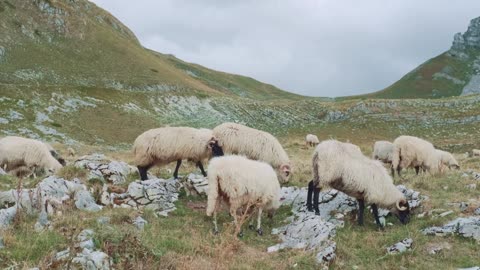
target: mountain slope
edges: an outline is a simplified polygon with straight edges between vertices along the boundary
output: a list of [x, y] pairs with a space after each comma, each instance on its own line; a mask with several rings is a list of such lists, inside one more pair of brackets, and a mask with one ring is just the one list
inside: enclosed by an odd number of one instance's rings
[[259, 99], [286, 98], [300, 98], [300, 96], [283, 91], [273, 86], [262, 83], [247, 77], [218, 72], [181, 61], [172, 56], [160, 54], [143, 48], [133, 33], [118, 20], [92, 3], [85, 0], [34, 0], [0, 0], [0, 29], [2, 33], [0, 40], [0, 82], [4, 84], [65, 85], [72, 87], [85, 87], [108, 88], [137, 91], [169, 91], [194, 92], [205, 95], [217, 94]]
[[446, 52], [427, 61], [403, 77], [392, 85], [380, 91], [365, 95], [357, 96], [352, 98], [436, 98], [452, 96], [458, 96], [464, 94], [480, 93], [480, 17], [471, 21], [467, 31], [463, 34], [459, 33], [455, 35], [451, 49]]

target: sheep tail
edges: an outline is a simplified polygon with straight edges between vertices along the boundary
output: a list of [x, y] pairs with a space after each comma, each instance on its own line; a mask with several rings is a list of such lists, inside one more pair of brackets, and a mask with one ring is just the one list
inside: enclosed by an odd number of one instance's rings
[[219, 177], [215, 175], [212, 175], [213, 172], [209, 172], [209, 178], [215, 180], [213, 181], [209, 180], [208, 199], [206, 212], [207, 216], [211, 216], [215, 210], [220, 190], [220, 188]]

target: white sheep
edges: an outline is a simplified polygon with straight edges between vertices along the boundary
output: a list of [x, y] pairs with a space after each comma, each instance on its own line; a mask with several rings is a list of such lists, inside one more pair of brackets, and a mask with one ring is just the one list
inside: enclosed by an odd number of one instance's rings
[[243, 155], [249, 158], [249, 159], [263, 161], [269, 163], [277, 172], [282, 182], [287, 182], [291, 172], [291, 167], [289, 157], [277, 139], [272, 135], [270, 133], [248, 127], [240, 124], [232, 123], [223, 123], [213, 129], [213, 133], [219, 144], [223, 149], [226, 154], [236, 154]]
[[33, 172], [38, 169], [43, 169], [47, 170], [51, 173], [58, 171], [63, 166], [60, 162], [52, 156], [50, 149], [47, 144], [37, 140], [14, 136], [10, 136], [0, 139], [0, 165], [8, 171], [14, 170], [20, 167], [25, 167], [18, 171], [32, 170]]
[[392, 163], [393, 149], [393, 143], [386, 141], [376, 141], [373, 148], [372, 158], [376, 160], [380, 160], [382, 162], [386, 164], [390, 164]]
[[441, 167], [441, 171], [448, 167], [448, 168], [452, 169], [452, 168], [456, 169], [460, 169], [459, 163], [458, 162], [451, 153], [447, 152], [442, 150], [436, 149], [437, 154], [440, 156]]
[[67, 152], [70, 157], [74, 157], [76, 154], [75, 150], [71, 147], [68, 147], [67, 150]]
[[45, 144], [49, 150], [51, 155], [63, 166], [67, 165], [66, 164], [66, 162], [64, 158], [60, 156], [60, 155], [50, 144], [46, 143]]
[[308, 146], [317, 146], [315, 145], [319, 144], [319, 140], [317, 136], [312, 134], [308, 134], [305, 139], [307, 147]]
[[478, 149], [473, 149], [472, 152], [472, 156], [476, 157], [474, 156], [480, 156], [480, 150]]
[[307, 200], [307, 209], [319, 215], [319, 193], [322, 188], [333, 188], [357, 199], [359, 204], [358, 221], [359, 225], [363, 225], [363, 215], [365, 202], [372, 204], [372, 208], [376, 223], [381, 227], [378, 215], [378, 207], [388, 209], [397, 216], [404, 225], [409, 221], [409, 207], [408, 202], [403, 194], [394, 185], [392, 179], [383, 165], [379, 162], [368, 158], [358, 153], [358, 151], [344, 143], [334, 140], [328, 140], [320, 143], [315, 149], [312, 160], [313, 172], [313, 180], [309, 182]]
[[138, 168], [141, 179], [144, 180], [148, 179], [147, 172], [150, 168], [156, 165], [162, 166], [177, 160], [177, 164], [173, 176], [178, 179], [178, 171], [183, 159], [195, 162], [200, 169], [203, 175], [206, 176], [202, 163], [203, 160], [211, 157], [212, 152], [221, 151], [210, 129], [198, 129], [187, 127], [164, 127], [162, 128], [152, 129], [145, 132], [138, 136], [135, 141], [133, 147], [135, 162]]
[[402, 169], [411, 167], [415, 168], [417, 176], [420, 168], [433, 173], [439, 172], [441, 163], [440, 161], [440, 157], [435, 150], [434, 146], [428, 141], [412, 136], [400, 136], [393, 141], [394, 146], [392, 160], [392, 177], [396, 169], [399, 176]]
[[279, 208], [280, 204], [280, 186], [275, 172], [271, 166], [265, 162], [250, 160], [243, 156], [227, 155], [229, 156], [216, 157], [211, 160], [208, 167], [208, 183], [209, 187], [208, 194], [208, 203], [206, 212], [207, 216], [214, 215], [214, 227], [215, 233], [218, 233], [218, 228], [216, 215], [223, 199], [229, 206], [230, 214], [233, 218], [238, 229], [237, 211], [241, 208], [251, 206], [256, 208], [258, 213], [257, 222], [257, 234], [262, 235], [263, 233], [261, 227], [261, 217], [263, 210], [272, 212]]

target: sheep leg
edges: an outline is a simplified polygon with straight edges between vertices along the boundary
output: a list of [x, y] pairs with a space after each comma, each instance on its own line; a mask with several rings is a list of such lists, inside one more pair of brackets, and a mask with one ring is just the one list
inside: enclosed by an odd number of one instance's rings
[[137, 166], [141, 180], [144, 181], [142, 180], [146, 180], [148, 179], [147, 172], [149, 168], [149, 166]]
[[319, 206], [319, 194], [321, 189], [319, 188], [314, 188], [313, 201], [315, 213], [315, 215], [320, 215]]
[[378, 212], [378, 208], [376, 204], [372, 204], [371, 206], [374, 216], [376, 223], [380, 228], [383, 228], [382, 224], [380, 222]]
[[199, 162], [198, 160], [197, 165], [201, 171], [203, 176], [206, 177], [207, 175], [207, 174], [204, 169], [203, 165], [200, 160]]
[[177, 160], [177, 164], [173, 175], [176, 180], [178, 177], [178, 172], [180, 165], [181, 167], [182, 162], [181, 158], [180, 160]]
[[263, 208], [260, 207], [258, 210], [257, 225], [257, 234], [261, 236], [263, 235], [263, 230], [261, 228], [261, 217], [263, 209]]
[[364, 209], [365, 205], [364, 204], [364, 200], [358, 199], [359, 208], [358, 213], [358, 225], [363, 226], [364, 222], [364, 218], [363, 217], [364, 213]]
[[312, 199], [313, 192], [314, 188], [313, 180], [311, 180], [308, 184], [307, 202], [306, 204], [308, 212], [313, 212]]
[[420, 166], [415, 166], [415, 170], [417, 177], [419, 174]]
[[233, 217], [234, 221], [235, 230], [239, 230], [238, 237], [243, 237], [243, 230], [242, 232], [241, 228], [238, 228], [237, 211], [236, 209], [232, 208], [230, 210], [230, 215]]
[[213, 232], [216, 236], [219, 233], [217, 221], [217, 213], [216, 208], [213, 214], [213, 218], [214, 230]]

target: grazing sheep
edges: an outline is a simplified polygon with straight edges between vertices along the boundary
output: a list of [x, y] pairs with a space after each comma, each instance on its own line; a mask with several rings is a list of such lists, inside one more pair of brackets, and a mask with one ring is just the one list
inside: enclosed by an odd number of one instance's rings
[[263, 210], [272, 212], [279, 208], [280, 204], [280, 186], [275, 172], [271, 166], [265, 162], [250, 160], [243, 156], [238, 156], [231, 155], [222, 157], [216, 157], [211, 160], [208, 169], [209, 173], [208, 178], [209, 189], [208, 194], [208, 203], [206, 212], [207, 216], [214, 215], [214, 227], [215, 233], [218, 233], [218, 228], [216, 214], [220, 206], [222, 199], [229, 205], [230, 213], [234, 220], [236, 226], [238, 226], [237, 215], [237, 210], [243, 207], [253, 206], [258, 210], [257, 227], [257, 233], [260, 235], [264, 234], [261, 228], [261, 217]]
[[351, 147], [341, 142], [334, 140], [328, 140], [320, 143], [316, 148], [312, 159], [313, 171], [313, 180], [309, 182], [307, 200], [307, 209], [319, 215], [319, 193], [322, 188], [333, 188], [357, 199], [359, 204], [358, 219], [359, 225], [363, 225], [363, 215], [365, 202], [370, 203], [378, 226], [382, 227], [378, 214], [378, 207], [388, 209], [397, 216], [404, 225], [409, 221], [409, 207], [408, 202], [403, 194], [393, 184], [393, 182], [387, 171], [381, 163], [361, 155]]
[[67, 147], [67, 152], [70, 157], [74, 157], [76, 155], [76, 151], [71, 147], [69, 147], [68, 149]]
[[196, 162], [196, 164], [200, 169], [203, 175], [206, 176], [202, 163], [203, 160], [211, 157], [213, 152], [221, 150], [212, 134], [212, 131], [208, 129], [198, 129], [187, 127], [164, 127], [162, 128], [152, 129], [145, 132], [138, 136], [134, 142], [133, 151], [135, 158], [135, 162], [138, 167], [139, 173], [142, 180], [148, 180], [147, 171], [152, 167], [156, 165], [165, 165], [177, 160], [177, 164], [173, 176], [178, 179], [178, 171], [183, 159]]
[[232, 123], [223, 123], [213, 129], [213, 134], [226, 154], [236, 154], [243, 155], [250, 159], [262, 161], [269, 163], [277, 172], [282, 182], [287, 182], [290, 175], [291, 169], [289, 157], [277, 139], [269, 133], [248, 127], [240, 124]]
[[418, 175], [420, 167], [421, 168], [432, 173], [438, 172], [440, 168], [440, 157], [435, 150], [434, 146], [428, 141], [412, 136], [400, 136], [393, 141], [394, 146], [392, 160], [392, 175], [393, 177], [396, 169], [399, 176], [402, 169], [412, 167], [414, 167], [417, 175]]
[[443, 169], [447, 167], [451, 169], [453, 168], [456, 169], [460, 169], [460, 167], [457, 161], [453, 156], [451, 153], [437, 149], [436, 150], [437, 153], [440, 157], [441, 167], [441, 171], [443, 171]]
[[306, 134], [306, 139], [305, 139], [307, 146], [317, 146], [315, 145], [319, 144], [319, 140], [317, 136], [312, 134], [308, 134], [307, 136]]
[[55, 172], [62, 168], [62, 164], [53, 156], [51, 150], [50, 152], [51, 147], [44, 143], [36, 140], [13, 136], [10, 136], [0, 139], [0, 166], [4, 167], [7, 171], [11, 171], [21, 167], [26, 167], [18, 170], [20, 171], [31, 170], [33, 172], [38, 169], [43, 169], [47, 170], [51, 173]]
[[374, 145], [372, 156], [373, 159], [378, 160], [386, 164], [392, 164], [393, 148], [393, 143], [386, 141], [376, 141]]
[[59, 155], [58, 153], [50, 144], [46, 143], [45, 144], [49, 150], [51, 154], [62, 166], [66, 166], [66, 162], [64, 158]]
[[476, 157], [474, 156], [480, 156], [480, 150], [478, 149], [473, 149], [472, 152], [472, 156]]

